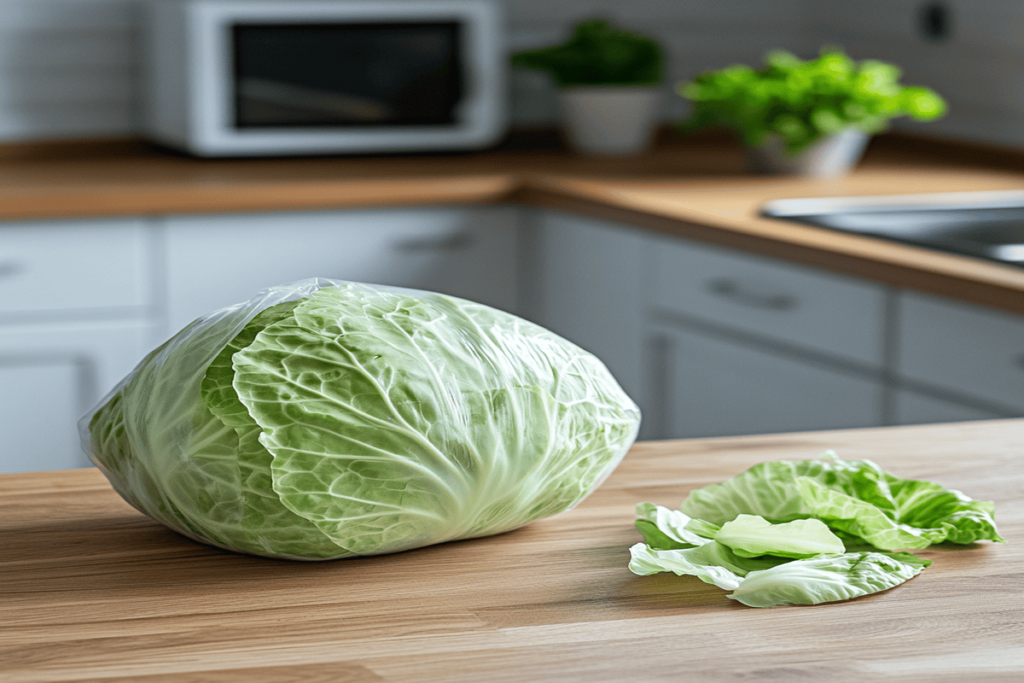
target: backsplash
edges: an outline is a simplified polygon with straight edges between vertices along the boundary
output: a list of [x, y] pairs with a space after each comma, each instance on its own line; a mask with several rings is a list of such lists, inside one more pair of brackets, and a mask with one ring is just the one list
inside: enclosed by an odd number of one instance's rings
[[[785, 46], [804, 56], [812, 56], [822, 44], [842, 44], [857, 58], [876, 57], [904, 65], [907, 81], [932, 86], [949, 99], [953, 108], [948, 118], [921, 128], [920, 132], [1024, 146], [1024, 4], [1016, 0], [946, 0], [948, 38], [926, 38], [921, 29], [922, 6], [937, 4], [926, 0], [724, 0], [632, 0], [505, 0], [510, 50], [546, 44], [562, 39], [579, 18], [602, 15], [660, 39], [668, 50], [668, 75], [663, 115], [667, 121], [685, 115], [685, 101], [671, 94], [672, 84], [705, 70], [739, 62], [756, 65], [768, 49]], [[136, 55], [139, 0], [0, 0], [0, 141], [132, 135], [137, 129], [138, 73]], [[553, 123], [558, 115], [554, 89], [544, 76], [526, 72], [512, 72], [509, 86], [513, 126], [525, 127]]]
[[[758, 63], [767, 50], [797, 43], [800, 38], [799, 18], [804, 0], [716, 0], [634, 0], [628, 3], [621, 0], [506, 0], [506, 11], [510, 27], [509, 46], [511, 50], [555, 43], [568, 36], [574, 23], [583, 17], [602, 16], [658, 39], [667, 51], [667, 73], [663, 114], [667, 120], [677, 118], [685, 113], [686, 102], [672, 94], [674, 84], [706, 70], [740, 62]], [[510, 95], [513, 125], [527, 125], [554, 122], [558, 114], [554, 88], [544, 75], [518, 71], [510, 75]]]
[[897, 125], [916, 132], [1024, 147], [1024, 2], [1018, 0], [812, 0], [805, 3], [802, 21], [806, 38], [816, 38], [820, 43], [841, 45], [855, 58], [878, 58], [898, 64], [904, 68], [904, 83], [927, 85], [937, 90], [950, 103], [950, 113], [942, 119], [922, 125], [900, 120]]
[[0, 139], [10, 140], [85, 137], [132, 134], [136, 126], [137, 76], [135, 50], [138, 5], [135, 0], [0, 0]]

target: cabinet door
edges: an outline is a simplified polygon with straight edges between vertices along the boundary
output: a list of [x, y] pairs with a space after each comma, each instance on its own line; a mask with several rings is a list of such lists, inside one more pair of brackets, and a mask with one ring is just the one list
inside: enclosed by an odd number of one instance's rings
[[224, 306], [247, 300], [262, 288], [308, 278], [322, 277], [439, 291], [512, 311], [516, 310], [517, 230], [515, 209], [511, 207], [430, 207], [409, 209], [170, 218], [166, 221], [164, 237], [167, 279], [167, 332], [172, 334], [197, 317]]
[[5, 327], [0, 334], [0, 433], [4, 435], [0, 449], [0, 472], [18, 472], [86, 467], [89, 463], [79, 444], [77, 421], [132, 369], [144, 354], [149, 332], [144, 324], [130, 322], [74, 323]]
[[636, 229], [583, 217], [552, 212], [536, 212], [532, 226], [525, 278], [538, 288], [535, 307], [526, 314], [537, 322], [594, 354], [604, 362], [626, 392], [643, 407], [643, 356], [642, 335], [644, 320], [642, 254], [648, 237]]
[[862, 427], [880, 424], [881, 419], [882, 385], [872, 378], [838, 371], [823, 365], [804, 362], [795, 357], [762, 351], [753, 341], [742, 342], [676, 328], [658, 328], [650, 342], [654, 385], [649, 404], [655, 407], [650, 416], [657, 438], [685, 438]]
[[53, 320], [60, 317], [90, 315], [145, 315], [153, 303], [149, 266], [151, 254], [151, 235], [147, 221], [140, 219], [119, 219], [115, 220], [0, 222], [0, 320]]
[[1024, 416], [1024, 317], [919, 293], [905, 292], [900, 296], [897, 363], [896, 372], [901, 383], [916, 385], [955, 396], [966, 405], [976, 404], [979, 409], [1008, 416]]
[[676, 238], [659, 237], [656, 248], [651, 251], [650, 268], [653, 282], [652, 303], [661, 314], [739, 331], [875, 369], [883, 365], [886, 290], [882, 286], [866, 281], [792, 263]]

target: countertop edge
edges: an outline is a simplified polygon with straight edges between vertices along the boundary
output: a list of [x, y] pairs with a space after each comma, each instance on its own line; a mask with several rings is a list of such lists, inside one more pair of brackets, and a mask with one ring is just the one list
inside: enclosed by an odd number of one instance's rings
[[[453, 158], [434, 165], [430, 159], [363, 159], [367, 173], [346, 166], [345, 173], [317, 175], [317, 169], [338, 170], [334, 162], [293, 160], [274, 166], [281, 172], [249, 174], [228, 162], [197, 166], [194, 160], [160, 155], [125, 142], [109, 146], [83, 144], [80, 154], [61, 159], [58, 148], [46, 148], [41, 158], [0, 158], [0, 165], [15, 164], [26, 176], [0, 185], [0, 221], [10, 222], [239, 213], [335, 210], [414, 206], [515, 204], [570, 212], [866, 279], [888, 286], [911, 289], [1016, 314], [1024, 314], [1024, 270], [988, 262], [870, 238], [747, 216], [729, 217], [695, 209], [684, 202], [674, 206], [629, 194], [643, 194], [646, 187], [665, 187], [667, 179], [691, 193], [764, 182], [743, 175], [708, 176], [706, 183], [699, 174], [673, 175], [674, 164], [732, 150], [721, 146], [656, 150], [648, 164], [571, 160], [550, 153], [518, 152], [500, 152], [490, 156]], [[1024, 187], [1024, 174], [1005, 173], [997, 182], [1017, 182]], [[565, 167], [544, 169], [547, 158], [556, 159]], [[88, 172], [94, 163], [105, 170], [92, 179]], [[145, 167], [133, 178], [134, 163]], [[65, 169], [51, 177], [46, 176], [52, 168]]]
[[[911, 289], [1017, 314], [1024, 314], [1024, 272], [971, 258], [939, 253], [907, 245], [885, 243], [884, 248], [879, 248], [878, 240], [854, 235], [840, 235], [809, 226], [792, 226], [785, 239], [775, 235], [754, 232], [705, 217], [683, 217], [635, 207], [601, 195], [599, 190], [556, 188], [545, 182], [527, 179], [509, 197], [516, 203], [584, 215], [598, 219], [628, 224], [657, 232], [827, 270], [873, 281], [887, 286]], [[820, 244], [823, 233], [829, 236], [831, 244], [826, 248]]]

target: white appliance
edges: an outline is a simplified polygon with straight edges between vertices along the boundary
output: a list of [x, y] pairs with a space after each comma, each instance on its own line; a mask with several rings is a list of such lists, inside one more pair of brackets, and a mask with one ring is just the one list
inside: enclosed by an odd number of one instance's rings
[[144, 132], [156, 142], [201, 156], [293, 155], [460, 150], [486, 147], [499, 140], [506, 128], [506, 55], [501, 7], [490, 0], [151, 0], [144, 10]]

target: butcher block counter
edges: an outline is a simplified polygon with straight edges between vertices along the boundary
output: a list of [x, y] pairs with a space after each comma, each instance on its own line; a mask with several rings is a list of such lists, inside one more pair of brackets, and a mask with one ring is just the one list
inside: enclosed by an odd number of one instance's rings
[[[929, 426], [637, 443], [606, 483], [573, 511], [499, 536], [446, 544], [390, 556], [311, 563], [279, 561], [233, 554], [189, 541], [141, 515], [119, 498], [96, 469], [0, 476], [0, 679], [7, 683], [54, 681], [128, 682], [437, 681], [824, 681], [1024, 681], [1024, 494], [1024, 419]], [[633, 575], [627, 568], [630, 546], [641, 539], [633, 527], [634, 504], [645, 501], [676, 507], [690, 490], [723, 480], [763, 460], [816, 458], [829, 448], [848, 459], [869, 458], [899, 477], [927, 479], [995, 503], [997, 524], [1008, 543], [918, 550], [934, 563], [919, 576], [891, 590], [849, 601], [809, 607], [748, 608], [726, 598], [725, 592], [691, 577]]]
[[567, 152], [556, 137], [542, 132], [517, 134], [496, 149], [470, 154], [283, 159], [199, 160], [158, 150], [135, 141], [0, 146], [0, 221], [67, 218], [261, 212], [407, 206], [514, 203], [565, 210], [826, 269], [1024, 315], [1024, 269], [761, 217], [759, 207], [773, 199], [827, 196], [859, 196], [1024, 189], [1024, 154], [885, 135], [873, 141], [863, 162], [850, 177], [825, 181], [749, 175], [741, 148], [721, 137], [683, 139], [667, 133], [647, 155], [624, 159], [584, 158]]

